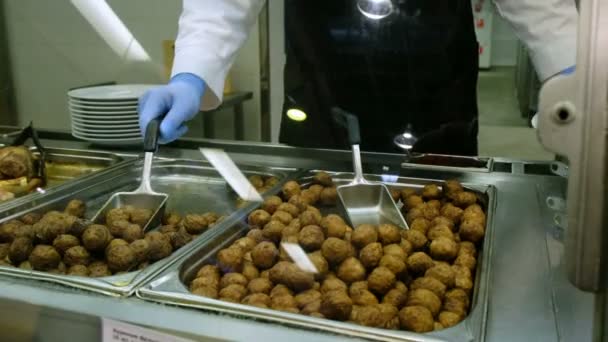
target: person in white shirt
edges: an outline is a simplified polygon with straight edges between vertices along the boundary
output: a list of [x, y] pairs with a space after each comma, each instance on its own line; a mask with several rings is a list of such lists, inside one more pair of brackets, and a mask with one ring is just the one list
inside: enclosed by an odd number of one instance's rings
[[[306, 109], [308, 119], [300, 123], [282, 117], [280, 141], [292, 145], [316, 147], [345, 147], [344, 138], [332, 123], [330, 109], [336, 105], [357, 114], [361, 123], [362, 148], [371, 151], [394, 152], [393, 136], [410, 126], [420, 138], [413, 150], [421, 152], [468, 155], [477, 154], [477, 109], [476, 96], [478, 61], [478, 45], [476, 40], [470, 0], [391, 0], [394, 11], [385, 18], [373, 20], [365, 16], [355, 0], [285, 0], [286, 15], [287, 61], [285, 68], [285, 98]], [[167, 143], [180, 137], [187, 131], [186, 123], [200, 111], [216, 108], [221, 102], [225, 79], [239, 49], [245, 41], [263, 5], [264, 0], [183, 0], [171, 80], [167, 85], [151, 90], [140, 99], [140, 124], [143, 129], [150, 120], [164, 115], [161, 125], [161, 142]], [[574, 0], [494, 0], [498, 13], [508, 21], [528, 49], [541, 82], [567, 70], [575, 64], [577, 23], [578, 15]]]

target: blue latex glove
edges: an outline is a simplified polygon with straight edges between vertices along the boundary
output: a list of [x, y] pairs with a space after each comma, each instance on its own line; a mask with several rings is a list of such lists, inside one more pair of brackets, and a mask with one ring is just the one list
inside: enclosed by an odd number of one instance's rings
[[201, 100], [205, 90], [205, 83], [201, 78], [193, 74], [187, 73], [181, 73], [173, 77], [167, 85], [152, 89], [145, 93], [139, 100], [139, 123], [142, 134], [145, 135], [145, 129], [150, 121], [158, 117], [164, 117], [160, 126], [160, 137], [159, 142], [165, 144], [177, 139], [186, 133], [188, 129], [185, 123], [193, 118], [199, 111]]

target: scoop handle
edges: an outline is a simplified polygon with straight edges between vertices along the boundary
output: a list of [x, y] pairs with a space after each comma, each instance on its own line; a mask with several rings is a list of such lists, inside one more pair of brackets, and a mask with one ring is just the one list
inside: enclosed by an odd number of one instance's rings
[[160, 127], [161, 119], [157, 118], [150, 121], [146, 127], [145, 135], [144, 140], [144, 152], [153, 152], [153, 153], [157, 152], [158, 146], [158, 142], [160, 134]]
[[347, 130], [350, 145], [359, 145], [361, 140], [360, 135], [360, 131], [358, 118], [354, 115], [340, 108], [336, 107], [332, 107], [331, 111], [334, 121]]

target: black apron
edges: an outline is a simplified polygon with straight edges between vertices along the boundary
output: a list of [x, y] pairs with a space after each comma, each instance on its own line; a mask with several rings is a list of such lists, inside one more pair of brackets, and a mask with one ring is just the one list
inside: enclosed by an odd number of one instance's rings
[[[413, 150], [418, 152], [466, 155], [477, 155], [477, 107], [476, 90], [478, 66], [478, 46], [475, 34], [470, 0], [392, 0], [397, 9], [387, 18], [376, 20], [367, 19], [357, 8], [355, 0], [286, 0], [285, 25], [286, 29], [287, 61], [284, 73], [285, 83], [285, 100], [279, 141], [296, 146], [323, 148], [349, 148], [345, 132], [332, 121], [330, 113], [331, 106], [338, 106], [359, 116], [363, 151], [399, 152], [392, 139], [410, 126], [419, 139]], [[308, 118], [302, 122], [293, 121], [285, 115], [288, 108], [298, 108], [307, 112]]]

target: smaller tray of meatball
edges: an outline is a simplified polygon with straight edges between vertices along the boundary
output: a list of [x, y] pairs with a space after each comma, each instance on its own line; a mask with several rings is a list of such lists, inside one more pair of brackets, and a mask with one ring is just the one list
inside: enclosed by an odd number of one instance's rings
[[[275, 195], [266, 196], [263, 204], [249, 214], [247, 218], [191, 251], [190, 255], [168, 268], [159, 278], [140, 288], [137, 293], [142, 298], [160, 302], [206, 309], [375, 340], [466, 341], [483, 339], [487, 303], [492, 219], [495, 197], [493, 186], [464, 184], [454, 180], [442, 181], [401, 178], [387, 184], [410, 226], [410, 231], [387, 224], [376, 226], [367, 223], [352, 228], [336, 203], [335, 186], [352, 180], [353, 174], [312, 171], [295, 181], [287, 181]], [[291, 256], [287, 243], [298, 245], [316, 272]], [[380, 181], [382, 176], [368, 175], [369, 180]]]
[[[188, 250], [233, 222], [232, 216], [247, 215], [247, 204], [243, 205], [218, 173], [207, 162], [187, 160], [160, 160], [154, 163], [151, 182], [154, 188], [170, 195], [165, 216], [160, 226], [143, 229], [152, 214], [149, 210], [130, 206], [112, 209], [98, 222], [90, 222], [91, 218], [114, 192], [133, 190], [139, 185], [141, 163], [135, 162], [112, 170], [79, 188], [53, 192], [39, 200], [30, 202], [14, 209], [0, 221], [0, 274], [55, 282], [110, 295], [123, 296], [132, 294], [142, 283], [185, 254]], [[261, 192], [274, 188], [278, 190], [281, 184], [293, 170], [240, 166], [245, 174], [257, 184]]]

